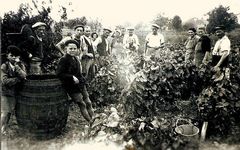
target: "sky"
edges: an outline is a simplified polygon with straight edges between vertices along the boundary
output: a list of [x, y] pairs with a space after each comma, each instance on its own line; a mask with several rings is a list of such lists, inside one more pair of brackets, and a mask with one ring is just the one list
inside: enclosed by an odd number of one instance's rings
[[[133, 25], [141, 22], [146, 23], [150, 23], [159, 13], [167, 17], [172, 18], [176, 15], [180, 16], [183, 22], [189, 19], [194, 17], [207, 19], [207, 13], [222, 4], [224, 7], [229, 6], [231, 10], [228, 12], [232, 12], [235, 14], [239, 14], [238, 17], [240, 23], [240, 0], [45, 0], [46, 4], [44, 5], [48, 6], [49, 1], [51, 1], [52, 12], [51, 16], [58, 22], [60, 18], [60, 14], [58, 11], [60, 10], [60, 6], [66, 6], [69, 20], [70, 19], [83, 16], [90, 17], [94, 19], [98, 18], [102, 23], [104, 25], [113, 26], [126, 23], [127, 22]], [[4, 0], [4, 3], [1, 3], [0, 10], [0, 17], [6, 12], [12, 11], [16, 11], [21, 3], [29, 3], [32, 7], [32, 0]], [[35, 0], [40, 2], [41, 0]]]

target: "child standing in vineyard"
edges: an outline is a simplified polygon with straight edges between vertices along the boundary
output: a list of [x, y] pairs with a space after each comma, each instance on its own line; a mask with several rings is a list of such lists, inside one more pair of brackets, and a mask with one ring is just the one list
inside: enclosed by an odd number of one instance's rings
[[25, 80], [26, 78], [26, 69], [24, 65], [20, 60], [20, 50], [18, 47], [14, 46], [8, 46], [7, 51], [7, 61], [1, 65], [1, 79], [2, 85], [1, 104], [1, 133], [5, 135], [6, 128], [9, 122], [11, 115], [15, 109], [17, 92], [21, 82]]
[[86, 81], [82, 74], [81, 68], [81, 64], [78, 58], [77, 58], [79, 50], [79, 44], [77, 41], [70, 39], [65, 42], [65, 46], [64, 48], [66, 52], [66, 53], [59, 61], [59, 63], [57, 69], [57, 75], [63, 83], [63, 85], [69, 95], [74, 102], [77, 103], [84, 118], [89, 122], [91, 122], [94, 114], [91, 101], [90, 101], [88, 93], [85, 85]]

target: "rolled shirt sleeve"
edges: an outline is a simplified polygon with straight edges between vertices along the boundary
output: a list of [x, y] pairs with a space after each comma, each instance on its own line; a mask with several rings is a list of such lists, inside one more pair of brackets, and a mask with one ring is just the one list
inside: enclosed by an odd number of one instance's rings
[[213, 55], [222, 56], [223, 54], [223, 53], [227, 52], [227, 55], [229, 55], [231, 48], [231, 43], [227, 36], [224, 36], [223, 38], [217, 41], [214, 47], [213, 51]]

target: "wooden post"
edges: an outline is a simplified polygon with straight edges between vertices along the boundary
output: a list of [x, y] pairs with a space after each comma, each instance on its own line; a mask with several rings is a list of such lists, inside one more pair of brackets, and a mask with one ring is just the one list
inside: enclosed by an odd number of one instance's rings
[[201, 134], [200, 141], [203, 141], [201, 142], [205, 141], [207, 128], [208, 126], [208, 122], [204, 121], [201, 131]]

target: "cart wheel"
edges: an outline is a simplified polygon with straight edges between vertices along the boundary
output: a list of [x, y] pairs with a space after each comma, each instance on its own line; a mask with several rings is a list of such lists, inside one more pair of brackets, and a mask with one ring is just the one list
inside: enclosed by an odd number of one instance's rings
[[208, 122], [204, 122], [201, 130], [201, 138], [200, 139], [202, 142], [205, 141], [207, 128], [208, 126]]

